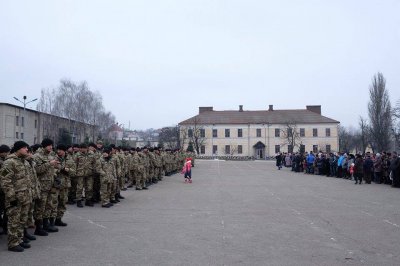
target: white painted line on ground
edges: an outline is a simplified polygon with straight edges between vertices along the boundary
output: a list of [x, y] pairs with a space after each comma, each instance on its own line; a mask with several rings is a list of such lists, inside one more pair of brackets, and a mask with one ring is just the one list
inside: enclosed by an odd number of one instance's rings
[[106, 229], [106, 227], [102, 225], [96, 223], [90, 220], [87, 220], [89, 223], [95, 225], [104, 229]]
[[382, 220], [385, 222], [389, 224], [398, 228], [400, 228], [400, 226], [387, 220]]
[[360, 211], [363, 213], [369, 216], [375, 216], [367, 212], [363, 211]]

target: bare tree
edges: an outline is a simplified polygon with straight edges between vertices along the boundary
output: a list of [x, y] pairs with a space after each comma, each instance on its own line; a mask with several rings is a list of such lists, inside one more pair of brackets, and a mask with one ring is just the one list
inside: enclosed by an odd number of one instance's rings
[[[83, 135], [88, 139], [90, 135], [93, 140], [98, 136], [105, 136], [106, 131], [111, 125], [115, 123], [115, 117], [109, 112], [105, 112], [102, 102], [102, 97], [98, 92], [94, 93], [92, 92], [85, 81], [78, 84], [68, 79], [62, 79], [58, 88], [50, 90], [51, 89], [43, 89], [41, 98], [38, 105], [38, 110], [42, 112], [69, 119], [69, 133], [74, 137], [78, 135]], [[52, 121], [44, 121], [47, 123], [52, 124]], [[53, 124], [53, 127], [56, 131], [57, 129]], [[50, 115], [48, 119], [53, 119]]]
[[194, 117], [192, 126], [188, 128], [188, 136], [191, 142], [193, 143], [194, 147], [195, 150], [197, 154], [201, 154], [200, 153], [201, 146], [205, 143], [205, 131], [204, 126], [199, 123], [199, 119], [196, 117]]
[[365, 153], [366, 150], [368, 145], [369, 139], [369, 135], [370, 129], [368, 124], [367, 123], [366, 119], [360, 116], [359, 118], [360, 136], [359, 135], [360, 139], [361, 149], [362, 153]]
[[164, 144], [166, 148], [173, 149], [177, 149], [179, 144], [179, 131], [178, 127], [174, 126], [175, 127], [166, 127], [162, 128], [160, 133], [159, 136], [159, 141]]
[[383, 73], [378, 73], [372, 78], [372, 83], [369, 89], [370, 95], [370, 101], [368, 104], [368, 110], [370, 123], [371, 143], [373, 151], [381, 151], [388, 150], [390, 146], [391, 131], [392, 125], [392, 114], [391, 105], [388, 92], [386, 88], [386, 81], [382, 74]]
[[295, 148], [299, 148], [302, 143], [300, 133], [296, 122], [291, 121], [287, 121], [284, 126], [284, 127], [280, 129], [281, 134], [282, 144], [280, 145], [284, 146], [286, 145], [292, 149], [292, 153], [295, 149]]

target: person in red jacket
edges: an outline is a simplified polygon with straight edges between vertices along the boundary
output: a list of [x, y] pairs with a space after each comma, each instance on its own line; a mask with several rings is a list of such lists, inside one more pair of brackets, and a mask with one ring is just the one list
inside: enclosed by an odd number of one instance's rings
[[181, 173], [184, 174], [185, 179], [185, 183], [192, 183], [191, 169], [192, 165], [191, 163], [192, 161], [190, 157], [188, 159], [187, 157]]

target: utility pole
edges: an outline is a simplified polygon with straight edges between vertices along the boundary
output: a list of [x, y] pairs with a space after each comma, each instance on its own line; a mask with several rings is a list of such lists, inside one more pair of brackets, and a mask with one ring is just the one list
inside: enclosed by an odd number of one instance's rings
[[20, 128], [20, 134], [24, 134], [24, 135], [21, 136], [21, 139], [23, 139], [25, 138], [25, 130], [24, 130], [26, 122], [25, 120], [26, 112], [26, 105], [35, 101], [39, 99], [36, 98], [30, 101], [26, 102], [27, 98], [28, 97], [24, 95], [23, 97], [23, 101], [19, 100], [17, 97], [13, 97], [14, 99], [23, 104], [23, 115], [21, 119]]

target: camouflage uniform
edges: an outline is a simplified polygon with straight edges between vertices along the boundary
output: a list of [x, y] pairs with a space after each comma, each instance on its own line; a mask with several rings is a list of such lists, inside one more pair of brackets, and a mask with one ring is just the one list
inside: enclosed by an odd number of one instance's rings
[[47, 203], [52, 199], [52, 190], [55, 174], [56, 176], [56, 169], [51, 165], [50, 161], [55, 160], [55, 154], [52, 152], [48, 153], [42, 148], [37, 151], [37, 152], [33, 157], [35, 164], [35, 168], [40, 184], [41, 193], [40, 197], [40, 201], [37, 201], [36, 209], [34, 215], [36, 220], [41, 220], [45, 218], [50, 218], [45, 215], [50, 215], [50, 210], [45, 209], [51, 206]]
[[59, 174], [60, 184], [59, 193], [59, 197], [56, 215], [57, 220], [62, 218], [64, 215], [66, 211], [66, 206], [68, 199], [68, 191], [71, 186], [71, 180], [70, 176], [74, 176], [76, 171], [75, 168], [76, 166], [74, 161], [70, 155], [66, 153], [65, 157], [64, 158], [58, 157], [60, 162], [61, 162], [61, 169]]
[[116, 175], [114, 164], [110, 157], [105, 158], [103, 156], [101, 160], [100, 177], [100, 194], [101, 202], [102, 206], [106, 206], [110, 202], [112, 190], [112, 186], [114, 182]]
[[141, 152], [138, 152], [136, 157], [137, 158], [133, 159], [137, 161], [136, 181], [136, 189], [140, 190], [146, 188], [146, 166], [147, 156]]
[[76, 168], [77, 186], [76, 199], [79, 204], [82, 201], [83, 189], [85, 189], [85, 196], [87, 205], [91, 206], [91, 200], [93, 196], [93, 176], [96, 163], [96, 158], [94, 152], [88, 152], [84, 153], [80, 152], [77, 156], [76, 161]]
[[161, 153], [160, 155], [159, 151], [156, 151], [155, 154], [155, 158], [154, 162], [155, 168], [155, 178], [160, 181], [162, 180], [162, 174], [163, 162], [162, 164], [163, 159]]
[[35, 163], [32, 158], [31, 158], [27, 160], [29, 164], [30, 167], [28, 169], [28, 175], [30, 179], [31, 188], [32, 200], [29, 211], [28, 215], [27, 226], [28, 227], [34, 223], [33, 220], [33, 214], [36, 207], [36, 202], [40, 197], [41, 192], [39, 179], [38, 180], [35, 168]]
[[8, 224], [8, 247], [11, 248], [18, 246], [23, 240], [24, 229], [27, 222], [30, 203], [32, 201], [32, 197], [30, 189], [29, 170], [30, 165], [24, 158], [20, 158], [15, 153], [8, 156], [0, 173], [0, 183], [5, 195], [5, 207], [7, 208]]

